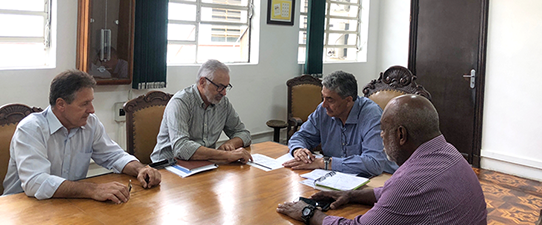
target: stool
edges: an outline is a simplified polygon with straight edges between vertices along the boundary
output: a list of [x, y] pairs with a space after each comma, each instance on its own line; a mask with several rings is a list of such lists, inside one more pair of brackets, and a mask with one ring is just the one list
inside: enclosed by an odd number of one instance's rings
[[285, 128], [286, 128], [288, 124], [284, 121], [280, 120], [270, 120], [266, 122], [266, 124], [267, 126], [273, 128], [274, 130], [274, 139], [272, 139], [276, 142], [279, 142], [280, 136], [280, 129]]

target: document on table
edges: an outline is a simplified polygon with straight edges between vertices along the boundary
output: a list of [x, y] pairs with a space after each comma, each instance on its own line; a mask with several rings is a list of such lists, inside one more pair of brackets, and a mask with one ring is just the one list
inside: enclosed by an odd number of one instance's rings
[[[277, 161], [281, 164], [282, 164], [290, 160], [294, 159], [294, 157], [289, 153], [287, 153], [276, 159], [276, 161]], [[322, 158], [323, 156], [324, 155], [318, 154], [314, 154], [316, 158]]]
[[256, 167], [265, 171], [270, 171], [276, 169], [283, 168], [282, 163], [280, 163], [276, 160], [270, 157], [260, 154], [252, 154], [253, 161], [246, 162], [248, 163], [246, 164]]

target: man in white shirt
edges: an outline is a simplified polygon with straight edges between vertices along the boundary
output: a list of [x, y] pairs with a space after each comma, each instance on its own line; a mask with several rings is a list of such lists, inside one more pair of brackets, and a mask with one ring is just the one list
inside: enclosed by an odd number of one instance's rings
[[4, 182], [4, 195], [23, 192], [38, 199], [59, 198], [89, 198], [101, 201], [111, 200], [116, 203], [121, 203], [129, 200], [130, 194], [127, 186], [118, 182], [114, 182], [99, 184], [81, 181], [76, 181], [86, 177], [91, 157], [99, 165], [112, 169], [117, 173], [124, 173], [136, 177], [144, 188], [150, 188], [158, 185], [161, 181], [161, 174], [156, 170], [140, 163], [134, 156], [130, 155], [108, 137], [102, 124], [94, 113], [93, 105], [95, 81], [93, 77], [84, 72], [73, 70], [63, 72], [55, 77], [51, 83], [49, 99], [50, 106], [42, 112], [29, 115], [19, 123], [12, 139], [10, 147], [10, 159], [7, 173]]

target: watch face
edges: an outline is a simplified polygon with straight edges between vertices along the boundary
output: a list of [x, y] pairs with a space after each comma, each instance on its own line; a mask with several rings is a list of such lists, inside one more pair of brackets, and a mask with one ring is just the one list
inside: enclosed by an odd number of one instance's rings
[[302, 215], [305, 216], [309, 215], [311, 211], [311, 209], [309, 208], [304, 208], [302, 212]]

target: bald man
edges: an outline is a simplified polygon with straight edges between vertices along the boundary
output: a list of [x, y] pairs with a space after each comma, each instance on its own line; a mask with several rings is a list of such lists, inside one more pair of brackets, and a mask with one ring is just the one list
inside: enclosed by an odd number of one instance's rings
[[404, 95], [392, 99], [385, 108], [381, 120], [382, 136], [384, 144], [384, 150], [390, 160], [394, 161], [400, 166], [383, 187], [341, 192], [337, 191], [316, 193], [311, 198], [319, 201], [323, 200], [332, 201], [331, 209], [337, 209], [341, 206], [350, 203], [359, 203], [373, 206], [366, 214], [358, 216], [352, 220], [334, 216], [328, 216], [321, 211], [300, 201], [279, 204], [277, 211], [298, 220], [302, 220], [309, 224], [487, 224], [487, 215], [486, 206], [482, 190], [477, 177], [470, 166], [454, 146], [447, 142], [439, 129], [439, 122], [438, 113], [430, 101], [423, 97], [415, 95]]

